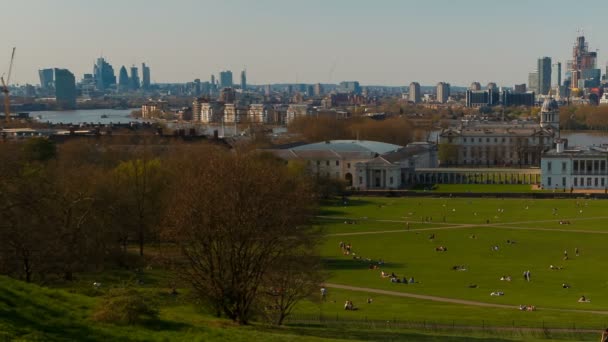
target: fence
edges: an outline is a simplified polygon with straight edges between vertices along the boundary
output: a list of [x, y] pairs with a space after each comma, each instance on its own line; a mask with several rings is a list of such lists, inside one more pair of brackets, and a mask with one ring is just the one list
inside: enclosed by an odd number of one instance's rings
[[[608, 325], [608, 316], [604, 325], [592, 324], [585, 322], [573, 322], [551, 323], [543, 321], [525, 320], [494, 321], [484, 320], [421, 320], [403, 320], [395, 318], [391, 319], [371, 319], [367, 317], [357, 318], [342, 316], [335, 314], [293, 314], [287, 317], [286, 324], [293, 325], [338, 327], [345, 326], [354, 328], [391, 329], [409, 329], [439, 331], [476, 331], [495, 332], [508, 331], [516, 333], [523, 333], [538, 332], [543, 334], [554, 333], [573, 333], [577, 334], [602, 332]], [[530, 312], [521, 312], [523, 316]]]

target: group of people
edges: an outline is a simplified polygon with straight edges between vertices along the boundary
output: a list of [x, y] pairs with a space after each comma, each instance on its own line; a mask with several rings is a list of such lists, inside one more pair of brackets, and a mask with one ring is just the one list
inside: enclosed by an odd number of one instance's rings
[[536, 307], [532, 305], [520, 305], [519, 308], [520, 311], [536, 311]]
[[354, 311], [359, 309], [358, 308], [354, 306], [352, 301], [348, 300], [347, 299], [344, 305], [344, 310]]
[[408, 280], [406, 276], [403, 276], [403, 278], [398, 277], [393, 271], [390, 275], [386, 272], [382, 271], [381, 273], [381, 277], [384, 278], [389, 278], [392, 284], [393, 283], [413, 284], [415, 283], [415, 279], [411, 276]]
[[345, 255], [350, 255], [352, 250], [352, 245], [349, 243], [345, 243], [341, 241], [339, 244], [339, 246], [344, 256]]

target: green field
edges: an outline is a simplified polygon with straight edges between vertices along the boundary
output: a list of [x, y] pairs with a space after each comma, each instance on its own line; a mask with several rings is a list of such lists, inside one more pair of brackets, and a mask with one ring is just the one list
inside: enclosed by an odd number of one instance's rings
[[[111, 270], [98, 274], [80, 274], [74, 282], [53, 283], [50, 289], [0, 277], [0, 340], [51, 341], [327, 341], [528, 341], [551, 340], [570, 341], [597, 340], [598, 332], [608, 326], [608, 274], [604, 272], [608, 230], [604, 224], [608, 216], [608, 201], [577, 199], [548, 200], [477, 198], [350, 198], [347, 205], [337, 200], [324, 202], [315, 222], [326, 234], [320, 251], [329, 275], [327, 300], [321, 302], [318, 297], [299, 304], [287, 327], [278, 328], [258, 323], [243, 328], [205, 312], [182, 283], [177, 297], [168, 296], [171, 274], [160, 267], [149, 268], [137, 276], [142, 282], [136, 284], [134, 272], [126, 270]], [[159, 319], [133, 326], [103, 324], [91, 320], [91, 314], [108, 288], [133, 286], [160, 310]], [[414, 284], [393, 283], [379, 275], [381, 271], [416, 279]], [[344, 255], [338, 246], [340, 242], [351, 244], [354, 255]], [[346, 300], [353, 301], [358, 311], [344, 311], [343, 305]], [[368, 259], [385, 261], [378, 269], [370, 270]], [[523, 305], [536, 305], [537, 311], [523, 312], [516, 307]], [[530, 269], [532, 277], [530, 282], [523, 280], [522, 272]], [[580, 295], [585, 295], [592, 302], [578, 303]], [[99, 290], [92, 288], [93, 281], [105, 284]], [[465, 266], [466, 271], [452, 270], [456, 265]], [[494, 291], [504, 292], [504, 296], [489, 296]], [[513, 277], [511, 282], [499, 280], [506, 275]], [[448, 247], [446, 252], [435, 251], [438, 246]], [[550, 264], [563, 269], [551, 271]], [[563, 283], [569, 284], [571, 288], [562, 288]], [[565, 249], [569, 259], [564, 260]]]
[[[599, 200], [573, 200], [493, 199], [480, 198], [468, 199], [447, 198], [352, 198], [346, 206], [338, 201], [326, 203], [318, 221], [328, 234], [322, 253], [331, 275], [327, 283], [352, 286], [355, 291], [328, 288], [336, 302], [325, 302], [318, 311], [354, 320], [376, 318], [435, 322], [446, 324], [539, 327], [584, 327], [599, 329], [608, 326], [608, 275], [605, 271], [606, 261], [608, 202]], [[413, 284], [392, 283], [379, 275], [382, 270], [403, 277], [414, 277], [417, 282]], [[346, 313], [341, 306], [346, 299], [352, 299], [361, 310]], [[355, 257], [343, 254], [339, 247], [340, 242], [351, 244]], [[440, 297], [433, 300], [401, 297], [399, 293]], [[386, 263], [378, 270], [370, 270], [368, 265], [382, 258]], [[538, 311], [522, 312], [516, 308], [520, 305], [535, 305]], [[531, 273], [531, 282], [525, 281], [522, 274], [528, 269]], [[578, 303], [580, 295], [585, 295], [592, 302]], [[452, 270], [456, 265], [465, 265], [466, 271]], [[448, 251], [440, 253], [434, 249], [439, 246], [447, 247]], [[452, 303], [451, 299], [471, 301], [476, 303]], [[398, 293], [378, 294], [375, 290], [384, 290]], [[490, 296], [491, 292], [504, 292], [504, 296]], [[511, 281], [500, 281], [501, 276], [511, 276]], [[369, 296], [375, 299], [369, 306], [365, 301]], [[313, 308], [302, 308], [301, 313], [312, 312]], [[562, 268], [558, 270], [550, 270], [550, 265]], [[564, 261], [564, 251], [568, 251], [568, 259]], [[575, 256], [575, 248], [579, 249], [581, 255]], [[571, 288], [561, 288], [565, 282]], [[479, 306], [488, 304], [496, 307]]]

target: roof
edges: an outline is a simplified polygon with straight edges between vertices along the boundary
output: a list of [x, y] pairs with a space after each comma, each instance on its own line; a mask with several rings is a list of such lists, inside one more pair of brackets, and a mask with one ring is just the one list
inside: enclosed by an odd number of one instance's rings
[[330, 140], [332, 141], [321, 142], [298, 146], [291, 149], [297, 152], [300, 151], [334, 151], [339, 153], [346, 152], [365, 152], [379, 154], [383, 154], [400, 149], [402, 147], [397, 145], [374, 141], [354, 140]]
[[559, 158], [583, 157], [592, 158], [606, 158], [608, 154], [608, 148], [604, 145], [599, 146], [589, 146], [579, 147], [575, 146], [566, 148], [561, 152], [557, 152], [557, 149], [552, 149], [544, 153], [543, 153], [542, 157]]

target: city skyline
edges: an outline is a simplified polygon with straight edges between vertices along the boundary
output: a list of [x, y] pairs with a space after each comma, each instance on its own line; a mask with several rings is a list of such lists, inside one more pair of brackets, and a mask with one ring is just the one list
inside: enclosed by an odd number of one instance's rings
[[[578, 28], [582, 27], [591, 47], [599, 50], [598, 67], [604, 69], [608, 56], [603, 55], [608, 27], [599, 10], [581, 12], [579, 21], [573, 19], [571, 3], [564, 1], [539, 1], [531, 4], [521, 0], [487, 6], [487, 1], [452, 2], [445, 0], [431, 4], [387, 0], [372, 4], [361, 1], [307, 1], [306, 6], [292, 1], [264, 0], [254, 3], [238, 0], [224, 2], [183, 0], [167, 4], [157, 4], [136, 0], [126, 4], [114, 0], [86, 4], [73, 0], [42, 1], [24, 0], [6, 5], [15, 15], [9, 15], [4, 50], [0, 52], [0, 72], [7, 68], [11, 46], [18, 46], [13, 79], [15, 83], [39, 83], [38, 70], [46, 68], [67, 68], [80, 80], [84, 73], [91, 73], [94, 61], [102, 55], [117, 70], [122, 66], [139, 65], [143, 61], [153, 69], [151, 81], [161, 83], [187, 82], [197, 78], [205, 80], [222, 70], [231, 70], [237, 74], [246, 64], [248, 84], [287, 83], [338, 83], [345, 80], [357, 80], [363, 85], [407, 86], [412, 80], [428, 86], [441, 81], [464, 87], [475, 81], [485, 84], [491, 81], [507, 86], [527, 82], [528, 72], [534, 69], [537, 59], [546, 56], [563, 63], [569, 59]], [[592, 1], [588, 7], [607, 7], [601, 1]], [[20, 13], [28, 13], [27, 26], [22, 23]], [[179, 18], [180, 25], [170, 25], [172, 18]]]

